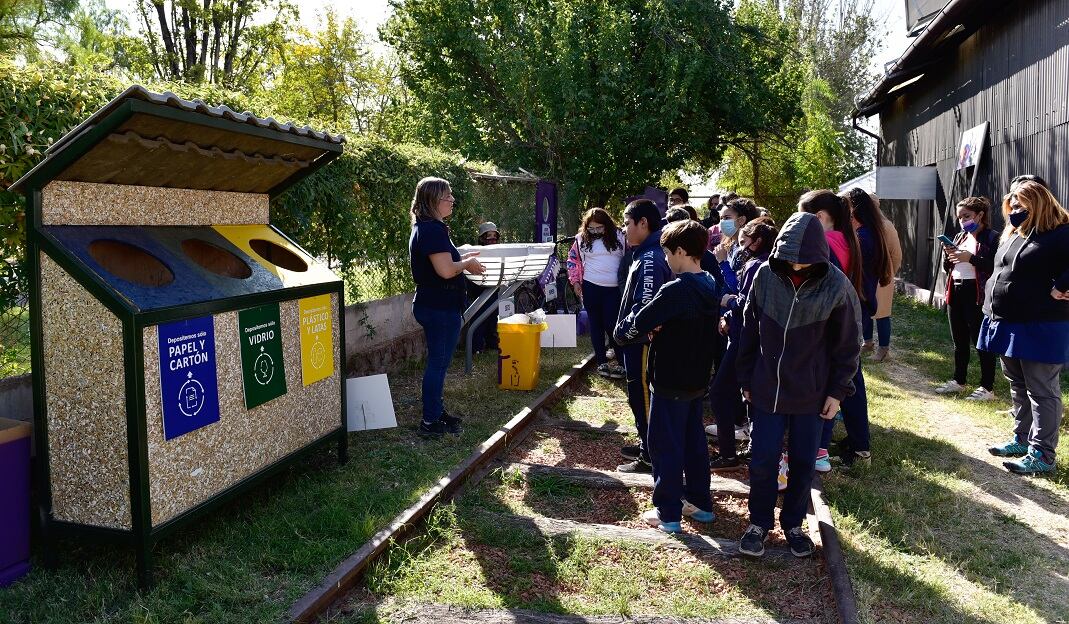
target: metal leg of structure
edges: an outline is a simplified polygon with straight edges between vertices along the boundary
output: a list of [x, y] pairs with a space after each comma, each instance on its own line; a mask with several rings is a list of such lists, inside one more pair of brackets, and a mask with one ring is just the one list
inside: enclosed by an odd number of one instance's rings
[[[471, 374], [473, 367], [473, 352], [472, 348], [473, 334], [473, 329], [485, 322], [490, 315], [497, 313], [497, 309], [492, 306], [484, 311], [475, 318], [471, 320], [466, 333], [465, 344], [465, 370], [466, 374]], [[501, 292], [498, 296], [498, 300], [505, 299], [512, 296], [519, 288], [523, 282], [516, 282], [509, 285], [503, 289], [497, 288], [492, 289], [494, 293]], [[485, 302], [480, 295], [480, 299], [475, 302], [468, 310], [474, 313], [473, 309], [477, 311], [477, 306], [481, 306]], [[467, 311], [464, 318], [468, 318]]]

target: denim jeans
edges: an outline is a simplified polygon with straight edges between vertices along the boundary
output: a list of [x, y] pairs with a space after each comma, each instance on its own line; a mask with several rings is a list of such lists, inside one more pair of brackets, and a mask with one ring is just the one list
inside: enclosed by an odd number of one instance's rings
[[729, 343], [714, 377], [709, 392], [710, 403], [717, 427], [719, 455], [728, 458], [736, 457], [736, 444], [734, 434], [735, 428], [740, 419], [745, 420], [746, 408], [742, 400], [737, 374], [736, 361], [738, 350], [738, 340]]
[[418, 305], [413, 305], [413, 314], [418, 323], [423, 327], [427, 349], [426, 363], [422, 382], [423, 422], [432, 423], [439, 421], [444, 408], [443, 395], [446, 374], [458, 341], [462, 324], [462, 313], [458, 310], [444, 310]]
[[868, 324], [863, 321], [863, 336], [865, 341], [872, 341], [873, 337], [873, 321], [875, 325], [875, 331], [878, 336], [878, 346], [883, 347], [888, 347], [891, 335], [891, 316], [869, 320]]
[[649, 345], [638, 344], [621, 347], [625, 371], [628, 402], [632, 411], [640, 442], [640, 456], [643, 461], [650, 461], [647, 441], [649, 408], [650, 410], [646, 360]]
[[[843, 423], [847, 433], [844, 445], [853, 451], [870, 451], [870, 431], [867, 400], [867, 393], [862, 369], [860, 365], [853, 379], [855, 390], [854, 394], [843, 399], [840, 406], [843, 417]], [[823, 424], [823, 432], [820, 442], [820, 448], [827, 449], [831, 443], [835, 420], [825, 420]]]
[[785, 531], [802, 525], [810, 500], [810, 490], [815, 470], [815, 460], [823, 421], [818, 414], [792, 415], [769, 413], [753, 407], [751, 412], [753, 421], [751, 435], [751, 460], [749, 468], [750, 487], [749, 502], [750, 522], [767, 530], [773, 529], [775, 506], [778, 494], [777, 481], [779, 464], [785, 433], [788, 440], [788, 485], [785, 492], [780, 517], [780, 526]]
[[701, 398], [689, 400], [676, 400], [659, 397], [654, 391], [651, 395], [651, 406], [649, 418], [648, 441], [654, 479], [653, 502], [663, 522], [677, 522], [681, 520], [682, 498], [704, 511], [712, 511], [708, 447], [702, 421], [703, 402]]
[[621, 301], [621, 293], [619, 287], [603, 287], [584, 280], [582, 283], [583, 301], [584, 306], [587, 311], [590, 324], [590, 333], [596, 361], [598, 365], [606, 363], [606, 334], [608, 334], [608, 345], [616, 351], [616, 344], [612, 337]]

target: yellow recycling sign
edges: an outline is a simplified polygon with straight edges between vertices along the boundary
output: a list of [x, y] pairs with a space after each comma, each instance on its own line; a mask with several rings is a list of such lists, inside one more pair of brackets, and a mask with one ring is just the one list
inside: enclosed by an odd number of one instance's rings
[[332, 340], [332, 313], [331, 298], [329, 294], [300, 299], [299, 304], [303, 384], [306, 386], [332, 376], [334, 371]]

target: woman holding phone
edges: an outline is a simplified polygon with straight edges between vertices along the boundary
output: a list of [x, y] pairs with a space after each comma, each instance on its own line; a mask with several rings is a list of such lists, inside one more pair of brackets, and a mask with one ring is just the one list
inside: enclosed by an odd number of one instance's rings
[[[966, 390], [967, 372], [972, 350], [976, 347], [982, 320], [986, 284], [993, 270], [999, 235], [990, 228], [991, 201], [984, 197], [967, 197], [956, 205], [956, 214], [961, 230], [948, 245], [945, 235], [941, 238], [944, 254], [943, 266], [947, 274], [945, 297], [951, 334], [955, 345], [953, 378], [935, 390], [940, 394], [960, 393]], [[981, 372], [979, 385], [965, 399], [972, 401], [987, 401], [996, 399], [993, 391], [996, 358], [995, 354], [977, 349]]]

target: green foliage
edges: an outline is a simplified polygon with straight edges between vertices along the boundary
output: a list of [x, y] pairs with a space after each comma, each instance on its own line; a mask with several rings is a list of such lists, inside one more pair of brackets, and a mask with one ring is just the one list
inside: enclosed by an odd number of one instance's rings
[[480, 158], [527, 169], [573, 184], [579, 196], [601, 204], [641, 188], [696, 156], [715, 165], [721, 150], [718, 140], [726, 134], [762, 127], [770, 116], [779, 118], [793, 106], [766, 74], [779, 72], [779, 59], [771, 53], [755, 64], [738, 42], [748, 35], [735, 29], [725, 1], [679, 2], [660, 0], [638, 3], [622, 0], [413, 0], [395, 3], [395, 13], [381, 33], [403, 58], [402, 79], [431, 114], [424, 119], [430, 139]]
[[30, 60], [36, 59], [40, 53], [39, 44], [44, 35], [44, 30], [72, 12], [78, 4], [78, 0], [0, 0], [0, 55], [18, 53]]
[[291, 188], [272, 204], [272, 222], [301, 242], [312, 254], [326, 258], [347, 277], [349, 301], [364, 301], [371, 295], [385, 296], [411, 291], [413, 286], [408, 257], [408, 242], [411, 224], [409, 209], [417, 182], [423, 177], [432, 175], [450, 180], [457, 202], [449, 224], [456, 244], [473, 239], [480, 212], [475, 202], [475, 185], [466, 168], [472, 166], [455, 155], [414, 145], [393, 145], [381, 139], [355, 136], [346, 146], [345, 153], [330, 165]]

